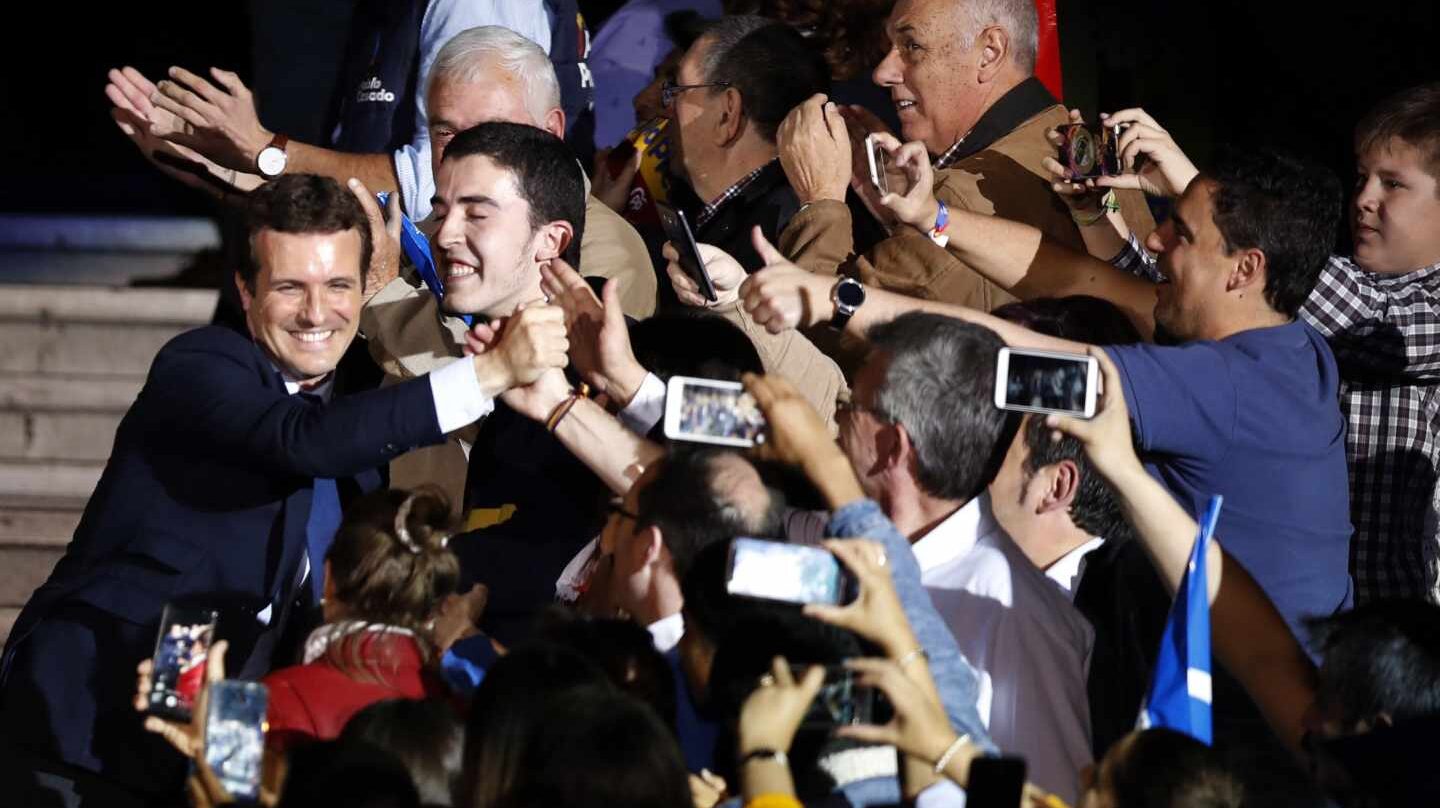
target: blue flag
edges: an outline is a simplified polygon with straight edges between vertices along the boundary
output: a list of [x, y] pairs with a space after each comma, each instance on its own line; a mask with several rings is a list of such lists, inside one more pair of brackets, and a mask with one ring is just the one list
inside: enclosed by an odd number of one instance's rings
[[[402, 213], [400, 243], [404, 253], [414, 266], [422, 280], [436, 298], [437, 303], [442, 302], [445, 293], [443, 283], [439, 277], [428, 239], [424, 235], [409, 218]], [[381, 192], [376, 195], [382, 210], [388, 202], [389, 192]], [[465, 322], [467, 326], [473, 325], [473, 315], [462, 314], [457, 316]]]
[[1200, 521], [1200, 527], [1185, 577], [1180, 582], [1163, 635], [1152, 682], [1140, 715], [1139, 728], [1164, 727], [1185, 733], [1208, 745], [1213, 739], [1212, 720], [1211, 637], [1206, 564], [1206, 551], [1218, 520], [1223, 498], [1217, 495], [1212, 497]]

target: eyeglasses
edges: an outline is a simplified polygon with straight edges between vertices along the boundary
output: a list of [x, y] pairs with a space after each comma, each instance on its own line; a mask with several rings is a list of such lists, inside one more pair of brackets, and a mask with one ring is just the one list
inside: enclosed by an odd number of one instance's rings
[[729, 87], [731, 82], [717, 82], [687, 85], [679, 85], [668, 79], [661, 86], [661, 98], [662, 106], [667, 108], [673, 105], [676, 97], [680, 92], [695, 89], [719, 87]]

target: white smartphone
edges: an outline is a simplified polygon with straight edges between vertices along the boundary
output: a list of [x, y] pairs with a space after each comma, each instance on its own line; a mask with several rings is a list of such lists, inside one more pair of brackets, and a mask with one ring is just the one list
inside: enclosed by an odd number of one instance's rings
[[764, 441], [765, 418], [753, 398], [745, 391], [741, 383], [675, 375], [668, 381], [664, 428], [665, 435], [672, 440], [683, 440], [741, 447], [749, 447]]
[[731, 543], [726, 587], [729, 594], [751, 598], [801, 604], [809, 603], [839, 605], [853, 598], [856, 582], [833, 554], [822, 548], [771, 540], [737, 537]]
[[1001, 348], [998, 356], [994, 397], [996, 406], [1008, 410], [1043, 413], [1058, 413], [1089, 419], [1095, 414], [1099, 384], [1099, 367], [1096, 358], [1086, 355], [1021, 349]]
[[877, 141], [875, 135], [871, 134], [867, 136], [865, 141], [871, 179], [882, 195], [889, 193], [886, 169], [887, 154]]
[[206, 762], [229, 793], [242, 800], [251, 801], [258, 799], [262, 777], [264, 740], [267, 724], [268, 689], [264, 684], [234, 680], [224, 680], [211, 685], [204, 729]]

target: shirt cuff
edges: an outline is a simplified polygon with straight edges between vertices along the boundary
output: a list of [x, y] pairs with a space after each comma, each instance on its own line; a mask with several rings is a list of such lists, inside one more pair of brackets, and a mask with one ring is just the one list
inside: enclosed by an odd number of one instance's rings
[[666, 384], [653, 374], [648, 372], [631, 402], [617, 414], [623, 425], [632, 432], [644, 437], [663, 417], [666, 400]]
[[474, 370], [473, 362], [463, 359], [448, 363], [428, 374], [434, 401], [437, 420], [441, 432], [447, 434], [489, 415], [494, 410], [494, 400], [483, 393]]

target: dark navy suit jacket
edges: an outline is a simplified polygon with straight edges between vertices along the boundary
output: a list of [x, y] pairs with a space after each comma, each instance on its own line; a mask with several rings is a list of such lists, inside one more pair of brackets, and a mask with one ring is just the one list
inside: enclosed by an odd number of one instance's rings
[[[157, 354], [144, 387], [120, 425], [110, 459], [65, 555], [16, 620], [0, 666], [0, 721], [11, 741], [30, 753], [144, 787], [158, 788], [138, 716], [128, 704], [138, 661], [149, 656], [164, 603], [191, 599], [223, 607], [219, 638], [230, 640], [229, 674], [256, 678], [268, 670], [276, 639], [295, 612], [297, 576], [306, 550], [306, 526], [314, 477], [335, 478], [342, 493], [379, 485], [377, 468], [405, 450], [442, 440], [428, 378], [319, 404], [289, 394], [273, 365], [249, 336], [222, 326], [208, 326], [177, 336]], [[255, 617], [271, 608], [268, 628]]]

